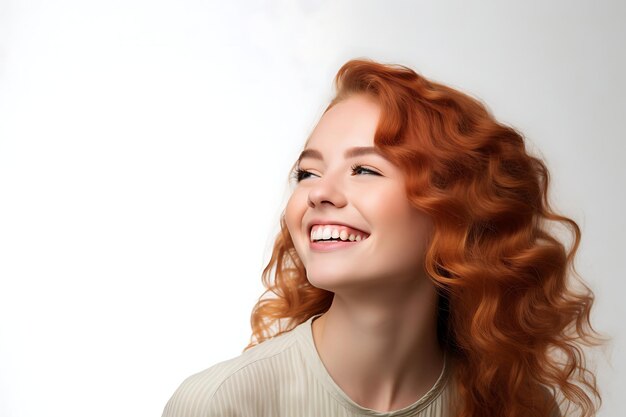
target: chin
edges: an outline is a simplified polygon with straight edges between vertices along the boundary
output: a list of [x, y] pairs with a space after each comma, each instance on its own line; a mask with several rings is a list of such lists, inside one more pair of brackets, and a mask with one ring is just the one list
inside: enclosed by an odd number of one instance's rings
[[311, 285], [318, 288], [333, 292], [339, 287], [346, 284], [346, 277], [338, 276], [334, 274], [323, 273], [317, 272], [307, 272], [307, 278]]
[[365, 282], [362, 277], [356, 277], [353, 275], [347, 276], [344, 274], [339, 274], [335, 271], [316, 271], [307, 271], [307, 279], [312, 286], [332, 292], [340, 291], [341, 289], [361, 285]]

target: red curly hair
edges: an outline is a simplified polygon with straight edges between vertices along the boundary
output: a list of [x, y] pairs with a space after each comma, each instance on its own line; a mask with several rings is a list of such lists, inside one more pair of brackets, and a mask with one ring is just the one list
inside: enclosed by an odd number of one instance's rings
[[[543, 161], [527, 153], [522, 135], [512, 128], [499, 123], [479, 101], [444, 85], [428, 80], [407, 67], [381, 64], [368, 60], [351, 60], [341, 67], [335, 78], [336, 95], [326, 110], [353, 94], [367, 94], [376, 99], [382, 111], [373, 142], [387, 158], [405, 173], [408, 200], [417, 208], [432, 217], [434, 224], [433, 235], [425, 255], [425, 268], [438, 292], [438, 340], [453, 364], [458, 417], [509, 417], [548, 416], [558, 397], [567, 412], [572, 405], [584, 417], [595, 416], [601, 400], [595, 377], [587, 367], [582, 346], [600, 345], [602, 339], [589, 322], [594, 293], [579, 277], [573, 265], [581, 234], [576, 221], [552, 211], [548, 201], [549, 172]], [[313, 315], [329, 310], [334, 293], [311, 286], [287, 229], [283, 212], [270, 261], [264, 269], [262, 279], [266, 289], [251, 313], [252, 338], [245, 350], [269, 338], [290, 330]], [[573, 235], [573, 244], [569, 251], [549, 229], [549, 220], [567, 226]]]

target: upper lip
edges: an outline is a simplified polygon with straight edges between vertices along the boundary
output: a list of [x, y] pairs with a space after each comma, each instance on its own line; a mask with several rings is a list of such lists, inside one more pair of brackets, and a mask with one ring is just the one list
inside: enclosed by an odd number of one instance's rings
[[334, 225], [345, 226], [368, 234], [370, 233], [362, 229], [351, 225], [345, 222], [339, 220], [325, 219], [313, 219], [307, 223], [307, 229], [309, 233], [310, 233], [314, 225]]

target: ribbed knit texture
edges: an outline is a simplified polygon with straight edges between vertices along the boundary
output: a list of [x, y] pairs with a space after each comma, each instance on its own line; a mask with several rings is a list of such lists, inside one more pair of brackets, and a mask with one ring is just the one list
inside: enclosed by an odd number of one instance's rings
[[444, 359], [444, 367], [434, 386], [419, 400], [404, 408], [390, 412], [380, 412], [358, 405], [336, 384], [324, 366], [315, 347], [312, 331], [312, 321], [322, 313], [312, 317], [288, 332], [267, 340], [247, 350], [237, 357], [219, 363], [206, 370], [187, 378], [175, 392], [165, 407], [163, 417], [329, 417], [377, 416], [383, 417], [450, 417], [447, 405], [451, 403], [453, 396], [449, 364]]

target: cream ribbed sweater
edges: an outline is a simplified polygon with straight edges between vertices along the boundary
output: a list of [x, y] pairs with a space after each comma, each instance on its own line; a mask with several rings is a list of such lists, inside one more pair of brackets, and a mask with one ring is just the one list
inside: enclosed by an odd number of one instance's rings
[[454, 397], [450, 380], [450, 370], [447, 361], [436, 383], [422, 398], [407, 407], [390, 412], [380, 412], [363, 407], [356, 403], [336, 384], [327, 371], [317, 352], [312, 335], [312, 321], [322, 313], [312, 317], [288, 332], [267, 340], [247, 350], [237, 357], [219, 363], [204, 371], [187, 378], [176, 391], [165, 407], [163, 417], [349, 417], [358, 416], [401, 417], [415, 416], [424, 417], [449, 417], [448, 406]]

